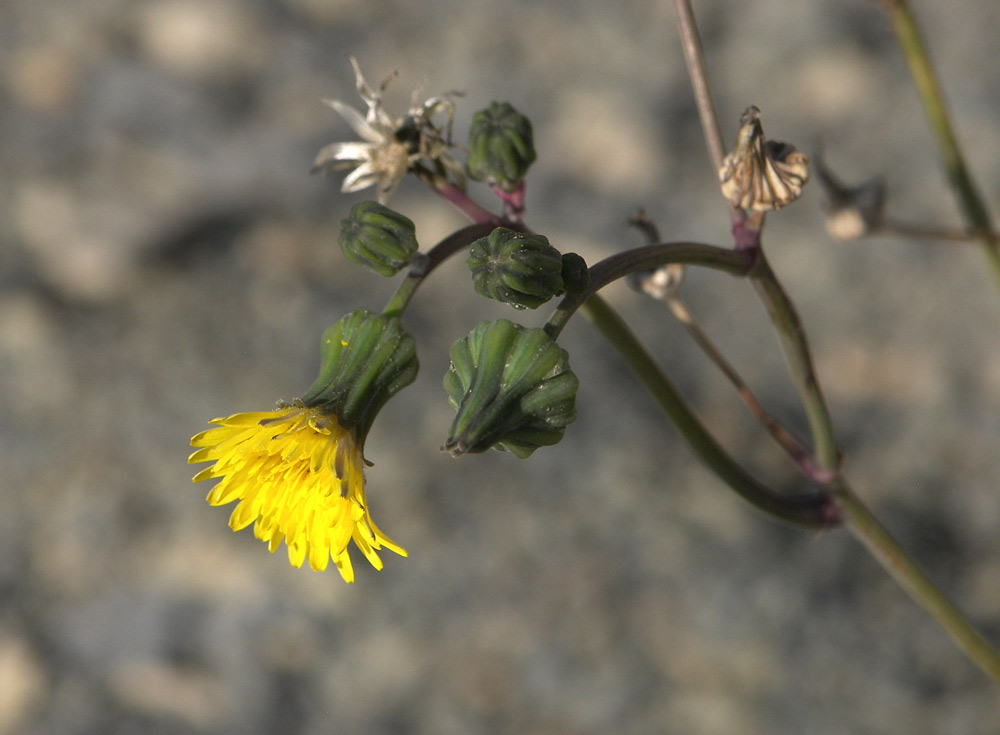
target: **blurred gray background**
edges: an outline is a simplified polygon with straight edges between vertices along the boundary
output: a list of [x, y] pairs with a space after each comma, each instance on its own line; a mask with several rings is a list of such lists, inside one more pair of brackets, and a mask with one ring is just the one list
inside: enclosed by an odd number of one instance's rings
[[[226, 526], [229, 509], [209, 508], [185, 461], [188, 439], [216, 415], [263, 409], [302, 393], [315, 376], [321, 329], [355, 307], [381, 308], [395, 284], [348, 266], [335, 246], [339, 221], [366, 193], [342, 197], [338, 179], [307, 175], [319, 147], [355, 136], [319, 98], [334, 97], [359, 106], [345, 52], [356, 54], [372, 83], [400, 70], [387, 95], [390, 110], [403, 113], [413, 88], [462, 91], [455, 130], [492, 99], [510, 101], [533, 118], [539, 154], [528, 188], [528, 222], [559, 246], [595, 260], [641, 241], [623, 225], [634, 206], [645, 206], [666, 237], [728, 244], [728, 225], [697, 123], [670, 3], [335, 0], [9, 0], [0, 5], [0, 408], [0, 734], [282, 734], [675, 733], [689, 735], [994, 733], [1000, 717], [998, 692], [843, 530], [814, 535], [774, 524], [742, 503], [703, 468], [585, 321], [573, 322], [561, 338], [582, 381], [578, 419], [561, 444], [524, 461], [499, 453], [454, 460], [438, 451], [451, 417], [441, 385], [449, 344], [481, 320], [510, 314], [473, 297], [461, 262], [450, 263], [423, 287], [404, 321], [418, 338], [422, 375], [384, 409], [369, 438], [369, 497], [376, 522], [411, 553], [377, 573], [357, 557], [358, 583], [288, 566], [286, 555]], [[821, 192], [813, 182], [799, 203], [769, 219], [765, 245], [807, 325], [853, 483], [903, 543], [995, 642], [1000, 640], [1000, 297], [974, 247], [884, 240], [841, 245], [823, 233]], [[884, 172], [894, 216], [944, 224], [961, 223], [904, 65], [878, 4], [867, 0], [696, 2], [717, 104], [732, 142], [741, 110], [758, 104], [767, 135], [809, 150], [822, 141], [829, 164], [851, 182]], [[1000, 207], [1000, 17], [993, 2], [916, 0], [964, 146], [987, 201]], [[617, 286], [608, 290], [721, 440], [762, 477], [789, 492], [802, 487], [790, 469], [666, 311]], [[690, 272], [683, 293], [770, 410], [804, 434], [804, 426], [767, 321], [745, 283]], [[415, 182], [406, 181], [394, 199], [427, 247], [465, 222]]]

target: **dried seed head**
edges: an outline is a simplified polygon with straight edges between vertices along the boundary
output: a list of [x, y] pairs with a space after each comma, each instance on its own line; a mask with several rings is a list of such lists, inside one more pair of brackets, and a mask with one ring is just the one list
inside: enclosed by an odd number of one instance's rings
[[840, 240], [854, 240], [878, 230], [882, 226], [886, 197], [886, 187], [884, 179], [879, 176], [873, 177], [854, 187], [844, 185], [825, 165], [820, 154], [815, 156], [817, 174], [828, 199], [826, 207], [826, 229], [833, 238]]
[[741, 126], [736, 147], [724, 159], [719, 172], [722, 193], [734, 206], [745, 210], [766, 211], [786, 206], [799, 197], [809, 177], [809, 162], [807, 157], [789, 144], [766, 140], [759, 120], [759, 109], [751, 105], [741, 116]]

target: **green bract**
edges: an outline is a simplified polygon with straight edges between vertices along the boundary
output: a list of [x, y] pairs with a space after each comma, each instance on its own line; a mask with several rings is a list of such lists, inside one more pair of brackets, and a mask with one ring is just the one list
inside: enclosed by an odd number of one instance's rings
[[342, 426], [355, 427], [362, 444], [373, 419], [388, 399], [415, 379], [418, 369], [414, 338], [401, 328], [399, 319], [377, 316], [366, 310], [362, 309], [343, 317], [325, 331], [322, 338], [320, 375], [300, 401], [309, 408], [320, 407], [338, 417]]
[[531, 121], [507, 103], [492, 102], [489, 107], [476, 113], [473, 117], [469, 134], [469, 156], [466, 166], [470, 177], [477, 180], [488, 180], [509, 191], [515, 190], [536, 158]]
[[373, 201], [366, 201], [353, 206], [348, 218], [342, 220], [339, 246], [349, 261], [384, 276], [392, 276], [408, 265], [413, 255], [419, 247], [415, 235], [415, 227], [412, 221], [403, 215]]
[[474, 288], [480, 295], [509, 304], [519, 309], [535, 308], [565, 291], [562, 275], [563, 261], [560, 252], [550, 245], [544, 236], [520, 232], [500, 227], [472, 244], [466, 263], [472, 272]]
[[520, 458], [528, 457], [538, 447], [556, 444], [561, 440], [566, 426], [576, 418], [575, 399], [579, 381], [568, 366], [568, 353], [557, 345], [542, 329], [524, 327], [507, 320], [480, 323], [468, 336], [455, 342], [451, 349], [451, 364], [443, 382], [451, 404], [458, 411], [443, 449], [454, 455], [483, 452], [491, 447], [510, 451]]

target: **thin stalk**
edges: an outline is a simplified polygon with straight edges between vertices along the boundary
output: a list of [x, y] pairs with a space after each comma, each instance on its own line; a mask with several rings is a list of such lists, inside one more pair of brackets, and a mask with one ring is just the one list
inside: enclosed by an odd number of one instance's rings
[[904, 551], [855, 494], [841, 477], [830, 486], [834, 501], [840, 510], [844, 524], [916, 603], [925, 609], [951, 637], [965, 654], [995, 681], [1000, 682], [1000, 655], [983, 637], [963, 614]]
[[714, 170], [718, 171], [722, 166], [725, 150], [722, 134], [707, 78], [700, 38], [690, 0], [675, 0], [685, 60], [693, 90], [707, 147], [714, 164]]
[[461, 189], [450, 182], [445, 178], [436, 174], [425, 167], [417, 165], [413, 171], [421, 181], [454, 206], [473, 222], [492, 222], [496, 225], [504, 224], [518, 230], [516, 225], [507, 224], [504, 219], [486, 209], [473, 200]]
[[633, 272], [658, 268], [668, 264], [697, 265], [728, 273], [739, 277], [746, 276], [754, 266], [757, 256], [754, 252], [735, 250], [707, 244], [687, 241], [677, 241], [643, 246], [614, 254], [597, 263], [589, 269], [590, 281], [587, 291], [592, 294], [609, 284]]
[[[970, 229], [984, 233], [993, 232], [990, 215], [972, 179], [952, 126], [942, 93], [916, 20], [905, 0], [881, 0], [891, 20], [895, 33], [917, 89], [927, 118], [938, 146], [941, 159], [951, 185], [956, 194]], [[996, 243], [982, 236], [979, 241], [998, 287], [1000, 287], [1000, 251]]]
[[612, 255], [589, 268], [590, 282], [585, 290], [566, 294], [544, 328], [554, 340], [575, 311], [591, 296], [610, 283], [635, 272], [653, 269], [672, 263], [704, 266], [725, 272], [735, 276], [745, 276], [752, 270], [756, 256], [755, 252], [728, 249], [700, 243], [686, 242], [676, 242], [648, 245]]
[[819, 469], [835, 473], [839, 465], [839, 454], [836, 444], [832, 421], [815, 372], [807, 339], [796, 311], [789, 297], [771, 269], [762, 250], [749, 277], [763, 303], [779, 337], [792, 379], [806, 414], [812, 438], [814, 455]]
[[621, 317], [599, 296], [593, 295], [583, 304], [582, 311], [604, 337], [620, 354], [650, 394], [703, 462], [737, 493], [752, 505], [772, 517], [797, 526], [820, 529], [836, 525], [839, 519], [828, 495], [822, 491], [790, 496], [779, 494], [755, 479], [730, 457], [705, 428], [675, 387]]
[[809, 480], [821, 485], [829, 482], [832, 477], [830, 473], [818, 469], [812, 456], [807, 448], [765, 410], [744, 380], [719, 350], [704, 331], [679, 297], [667, 297], [666, 302], [677, 320], [682, 324], [705, 354], [718, 368], [736, 389], [741, 398], [750, 411], [783, 450], [795, 463]]
[[949, 243], [957, 243], [961, 244], [986, 241], [996, 244], [1000, 244], [1000, 233], [990, 232], [978, 232], [947, 227], [923, 225], [887, 219], [871, 232], [870, 236], [890, 236], [928, 240], [937, 240]]

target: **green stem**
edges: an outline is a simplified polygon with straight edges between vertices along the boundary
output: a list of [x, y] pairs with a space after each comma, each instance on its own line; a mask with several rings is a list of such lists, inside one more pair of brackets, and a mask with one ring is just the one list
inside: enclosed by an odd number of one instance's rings
[[415, 291], [427, 276], [449, 257], [466, 248], [475, 241], [489, 234], [497, 226], [491, 221], [472, 224], [456, 231], [438, 243], [422, 258], [415, 262], [407, 276], [387, 303], [383, 310], [383, 315], [390, 317], [401, 317]]
[[806, 413], [810, 428], [816, 462], [820, 469], [835, 473], [839, 464], [839, 455], [834, 434], [832, 420], [815, 373], [806, 336], [793, 304], [773, 272], [761, 250], [750, 276], [753, 285], [764, 305], [779, 337], [792, 379]]
[[700, 243], [686, 242], [656, 244], [636, 248], [610, 256], [591, 267], [588, 272], [590, 279], [587, 288], [578, 292], [568, 293], [559, 304], [544, 328], [554, 340], [573, 314], [589, 298], [610, 283], [632, 273], [657, 268], [669, 264], [699, 265], [729, 273], [735, 276], [745, 276], [752, 270], [756, 256], [756, 251], [733, 250]]
[[[893, 26], [899, 43], [918, 91], [927, 118], [937, 143], [942, 161], [950, 183], [957, 195], [969, 228], [977, 232], [988, 233], [993, 231], [990, 215], [972, 179], [952, 127], [941, 90], [915, 18], [905, 0], [882, 0]], [[980, 237], [979, 241], [998, 287], [1000, 287], [1000, 251], [997, 244], [986, 237]]]
[[830, 486], [834, 501], [840, 510], [844, 525], [853, 533], [900, 586], [944, 628], [963, 652], [995, 681], [1000, 682], [1000, 655], [981, 635], [954, 604], [937, 588], [933, 582], [905, 552], [853, 492], [843, 479], [839, 478]]
[[704, 462], [737, 493], [755, 507], [773, 517], [795, 525], [810, 528], [824, 528], [836, 525], [838, 517], [827, 494], [819, 492], [790, 496], [778, 494], [752, 477], [726, 453], [708, 432], [685, 402], [678, 390], [662, 371], [625, 322], [602, 298], [594, 294], [583, 304], [582, 311], [606, 339], [620, 354], [657, 403]]

